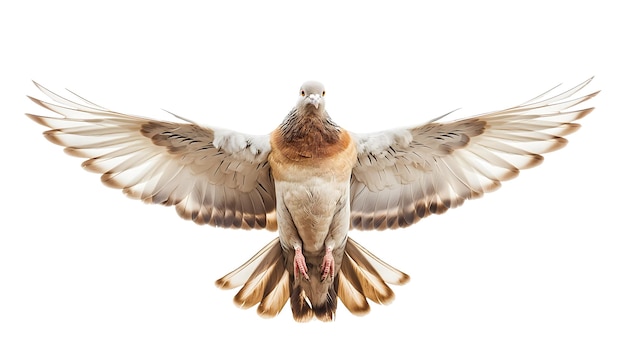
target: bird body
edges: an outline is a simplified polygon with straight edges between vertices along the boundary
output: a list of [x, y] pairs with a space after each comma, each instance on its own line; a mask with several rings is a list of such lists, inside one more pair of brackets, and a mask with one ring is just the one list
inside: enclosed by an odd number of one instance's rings
[[[303, 306], [298, 311], [294, 310], [294, 317], [298, 320], [310, 319], [309, 303], [320, 319], [327, 320], [332, 319], [336, 308], [334, 285], [336, 270], [341, 264], [350, 226], [350, 178], [356, 159], [356, 147], [349, 133], [334, 124], [324, 110], [303, 99], [279, 127], [270, 135], [271, 151], [268, 158], [276, 190], [276, 207], [280, 242], [284, 250], [294, 257], [293, 273], [292, 305]], [[322, 95], [323, 87], [315, 82], [303, 85], [305, 97], [315, 94]], [[307, 269], [307, 262], [313, 269]]]
[[262, 317], [276, 316], [290, 299], [294, 320], [307, 321], [315, 317], [323, 321], [334, 320], [338, 297], [350, 312], [361, 316], [369, 311], [368, 301], [387, 305], [395, 296], [388, 284], [405, 284], [410, 277], [379, 259], [348, 236], [349, 229], [380, 230], [407, 227], [432, 214], [441, 214], [500, 186], [502, 181], [514, 178], [520, 170], [538, 165], [543, 159], [541, 154], [559, 149], [567, 143], [564, 136], [577, 130], [579, 125], [573, 122], [592, 112], [592, 108], [570, 109], [594, 96], [598, 92], [574, 98], [575, 94], [588, 84], [589, 80], [562, 93], [547, 97], [548, 92], [515, 107], [444, 123], [439, 118], [417, 126], [364, 134], [350, 133], [333, 122], [326, 111], [324, 86], [316, 82], [307, 82], [302, 85], [296, 106], [270, 135], [251, 135], [189, 123], [163, 122], [112, 111], [77, 96], [78, 101], [69, 100], [38, 85], [39, 89], [58, 104], [31, 98], [37, 104], [64, 117], [58, 118], [27, 114], [31, 119], [51, 129], [43, 134], [53, 143], [64, 146], [70, 155], [85, 158], [83, 168], [102, 174], [102, 182], [123, 192], [131, 198], [175, 207], [180, 216], [196, 223], [228, 228], [279, 230], [278, 236], [240, 267], [216, 281], [216, 286], [227, 289], [242, 286], [233, 301], [242, 308], [256, 307]]

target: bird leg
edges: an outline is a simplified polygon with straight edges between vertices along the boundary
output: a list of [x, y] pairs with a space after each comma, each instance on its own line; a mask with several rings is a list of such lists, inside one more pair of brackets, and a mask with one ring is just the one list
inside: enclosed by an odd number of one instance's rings
[[321, 281], [323, 281], [330, 275], [331, 278], [334, 277], [335, 267], [335, 263], [334, 258], [331, 247], [327, 247], [326, 249], [326, 253], [324, 256], [321, 267]]
[[298, 279], [298, 273], [300, 273], [305, 279], [309, 280], [309, 277], [307, 273], [307, 270], [305, 258], [300, 247], [295, 248], [294, 265], [294, 278]]

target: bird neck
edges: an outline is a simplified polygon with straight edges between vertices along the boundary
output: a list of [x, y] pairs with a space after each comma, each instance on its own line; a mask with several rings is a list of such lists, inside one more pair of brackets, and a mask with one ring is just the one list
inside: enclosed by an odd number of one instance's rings
[[278, 129], [281, 141], [287, 145], [298, 154], [303, 157], [319, 157], [318, 153], [322, 152], [330, 146], [337, 144], [340, 140], [341, 136], [341, 129], [333, 122], [325, 111], [306, 109], [303, 110], [293, 109]]
[[341, 130], [330, 118], [325, 111], [320, 111], [308, 109], [301, 111], [294, 109], [281, 124], [280, 129], [283, 139], [289, 143], [301, 143], [307, 140], [311, 141], [315, 144], [333, 144], [339, 141]]

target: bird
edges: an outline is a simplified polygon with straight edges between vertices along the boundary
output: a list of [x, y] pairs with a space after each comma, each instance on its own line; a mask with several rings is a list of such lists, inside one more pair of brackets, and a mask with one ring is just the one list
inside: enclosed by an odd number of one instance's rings
[[201, 125], [176, 115], [176, 123], [116, 112], [91, 102], [68, 90], [72, 98], [63, 97], [33, 82], [53, 103], [29, 96], [33, 102], [57, 114], [53, 117], [26, 113], [32, 120], [47, 127], [44, 137], [51, 142], [64, 147], [67, 154], [85, 159], [82, 168], [100, 174], [104, 185], [119, 189], [130, 198], [173, 207], [182, 218], [215, 227], [277, 231], [279, 235], [246, 262], [215, 282], [220, 289], [240, 288], [233, 300], [241, 308], [257, 307], [257, 313], [264, 318], [276, 317], [289, 300], [294, 321], [305, 322], [315, 319], [326, 322], [335, 320], [339, 299], [350, 313], [361, 316], [370, 312], [370, 303], [387, 304], [395, 299], [390, 285], [403, 285], [411, 279], [408, 275], [377, 257], [349, 236], [350, 230], [383, 230], [409, 227], [432, 214], [440, 214], [499, 188], [502, 182], [516, 177], [521, 170], [537, 166], [543, 159], [542, 154], [560, 149], [568, 143], [564, 137], [580, 128], [577, 121], [590, 113], [594, 107], [580, 108], [576, 106], [598, 95], [599, 91], [575, 97], [590, 82], [591, 78], [561, 93], [554, 93], [554, 88], [526, 102], [510, 108], [449, 121], [445, 115], [414, 126], [369, 133], [352, 133], [334, 122], [326, 110], [326, 92], [324, 84], [309, 80], [300, 87], [295, 106], [270, 134], [256, 135]]

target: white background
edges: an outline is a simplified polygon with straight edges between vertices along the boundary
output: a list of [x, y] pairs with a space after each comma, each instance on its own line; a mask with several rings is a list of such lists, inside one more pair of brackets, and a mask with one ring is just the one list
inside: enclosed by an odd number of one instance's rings
[[[99, 5], [67, 1], [26, 1], [2, 6], [0, 28], [2, 38], [0, 84], [2, 120], [2, 232], [0, 236], [0, 350], [203, 350], [223, 347], [302, 350], [340, 347], [439, 350], [626, 350], [626, 268], [623, 191], [625, 68], [623, 11], [604, 2], [526, 1], [513, 5], [502, 2], [384, 2], [314, 1], [226, 1], [215, 4], [109, 1]], [[274, 237], [275, 233], [218, 230], [181, 220], [173, 209], [127, 200], [120, 192], [101, 186], [97, 175], [81, 171], [79, 159], [70, 157], [40, 136], [44, 129], [24, 116], [24, 112], [43, 113], [25, 95], [43, 96], [30, 82], [31, 78], [56, 91], [68, 88], [97, 103], [116, 110], [163, 119], [168, 117], [163, 108], [207, 125], [225, 127], [251, 133], [269, 133], [294, 105], [300, 83], [311, 78], [326, 83], [327, 109], [336, 122], [352, 131], [363, 132], [421, 123], [457, 108], [454, 119], [519, 104], [560, 83], [570, 87], [592, 76], [596, 77], [585, 92], [601, 89], [602, 93], [584, 106], [596, 106], [565, 149], [549, 155], [540, 167], [526, 171], [496, 192], [437, 217], [431, 217], [406, 230], [352, 234], [354, 238], [383, 259], [412, 275], [410, 284], [395, 288], [396, 300], [389, 306], [374, 305], [369, 316], [355, 317], [340, 306], [335, 323], [294, 323], [288, 305], [275, 320], [260, 319], [253, 310], [240, 310], [230, 302], [235, 291], [219, 291], [212, 282], [240, 264]]]

